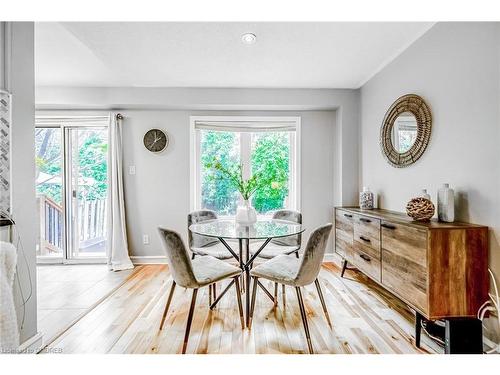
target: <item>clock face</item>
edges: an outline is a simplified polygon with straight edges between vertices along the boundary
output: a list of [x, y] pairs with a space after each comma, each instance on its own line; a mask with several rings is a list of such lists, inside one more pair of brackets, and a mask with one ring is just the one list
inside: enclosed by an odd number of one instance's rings
[[163, 131], [159, 129], [150, 129], [144, 136], [143, 141], [145, 148], [152, 152], [158, 153], [164, 150], [168, 145], [169, 140], [167, 134]]

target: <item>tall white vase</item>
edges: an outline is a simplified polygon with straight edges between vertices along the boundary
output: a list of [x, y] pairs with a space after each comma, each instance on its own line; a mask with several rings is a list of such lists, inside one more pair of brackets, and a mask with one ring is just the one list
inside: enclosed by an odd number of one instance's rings
[[449, 184], [445, 183], [438, 191], [438, 217], [440, 221], [447, 222], [453, 222], [455, 218], [454, 217], [454, 190], [449, 187]]
[[245, 200], [243, 204], [244, 205], [239, 205], [237, 208], [236, 217], [235, 219], [238, 224], [245, 225], [251, 225], [255, 223], [257, 221], [257, 217], [256, 210], [253, 208], [248, 200]]

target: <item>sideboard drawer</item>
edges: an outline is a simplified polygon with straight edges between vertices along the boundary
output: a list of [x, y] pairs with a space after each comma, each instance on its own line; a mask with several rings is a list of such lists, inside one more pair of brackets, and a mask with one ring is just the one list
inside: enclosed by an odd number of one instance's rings
[[353, 217], [354, 215], [345, 211], [341, 210], [336, 210], [335, 213], [335, 226], [336, 228], [341, 230], [352, 236], [353, 230]]
[[361, 251], [370, 256], [379, 260], [381, 259], [380, 236], [380, 220], [360, 215], [355, 215], [354, 220], [354, 231], [353, 235], [354, 241], [353, 245], [357, 250]]
[[371, 237], [364, 236], [359, 234], [355, 232], [353, 244], [353, 248], [357, 250], [358, 252], [362, 252], [378, 260], [382, 259], [381, 258], [380, 241], [377, 240]]
[[368, 217], [361, 215], [355, 215], [353, 219], [354, 221], [354, 232], [361, 236], [368, 237], [380, 242], [380, 220], [374, 218]]
[[345, 254], [348, 254], [346, 258], [360, 270], [367, 275], [377, 282], [381, 282], [381, 264], [380, 260], [375, 257], [369, 255], [362, 251], [360, 251], [354, 246], [351, 251]]
[[392, 223], [384, 220], [381, 225], [382, 251], [382, 284], [397, 295], [417, 308], [425, 314], [428, 310], [427, 279], [428, 279], [427, 262], [427, 231], [408, 226]]
[[340, 229], [336, 229], [335, 233], [336, 237], [335, 251], [344, 258], [346, 253], [352, 250], [353, 240], [352, 234], [349, 235], [348, 233]]
[[340, 210], [336, 210], [335, 213], [335, 251], [344, 258], [347, 252], [352, 249], [353, 241], [353, 215], [345, 211]]

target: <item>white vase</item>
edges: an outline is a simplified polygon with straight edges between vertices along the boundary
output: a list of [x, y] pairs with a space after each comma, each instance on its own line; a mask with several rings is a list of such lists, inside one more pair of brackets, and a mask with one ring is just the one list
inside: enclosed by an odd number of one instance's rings
[[454, 190], [449, 187], [449, 184], [445, 183], [438, 191], [438, 197], [437, 201], [438, 209], [438, 217], [440, 221], [447, 222], [454, 222]]
[[425, 198], [429, 200], [431, 200], [431, 196], [428, 194], [427, 189], [422, 189], [421, 196], [421, 197]]
[[235, 219], [238, 224], [245, 225], [251, 225], [255, 223], [257, 221], [257, 217], [256, 210], [253, 208], [248, 200], [245, 200], [243, 204], [244, 205], [239, 205], [237, 208], [236, 217]]

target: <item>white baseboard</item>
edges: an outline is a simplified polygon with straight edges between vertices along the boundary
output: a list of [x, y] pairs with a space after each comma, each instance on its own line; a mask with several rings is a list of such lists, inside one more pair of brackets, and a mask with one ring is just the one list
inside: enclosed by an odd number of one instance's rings
[[26, 354], [35, 354], [39, 352], [42, 348], [43, 339], [43, 335], [40, 331], [33, 336], [21, 344], [18, 349], [19, 353]]
[[323, 260], [323, 262], [335, 262], [335, 255], [333, 254], [325, 254]]
[[134, 265], [155, 264], [167, 264], [167, 260], [166, 256], [130, 256], [131, 260]]

